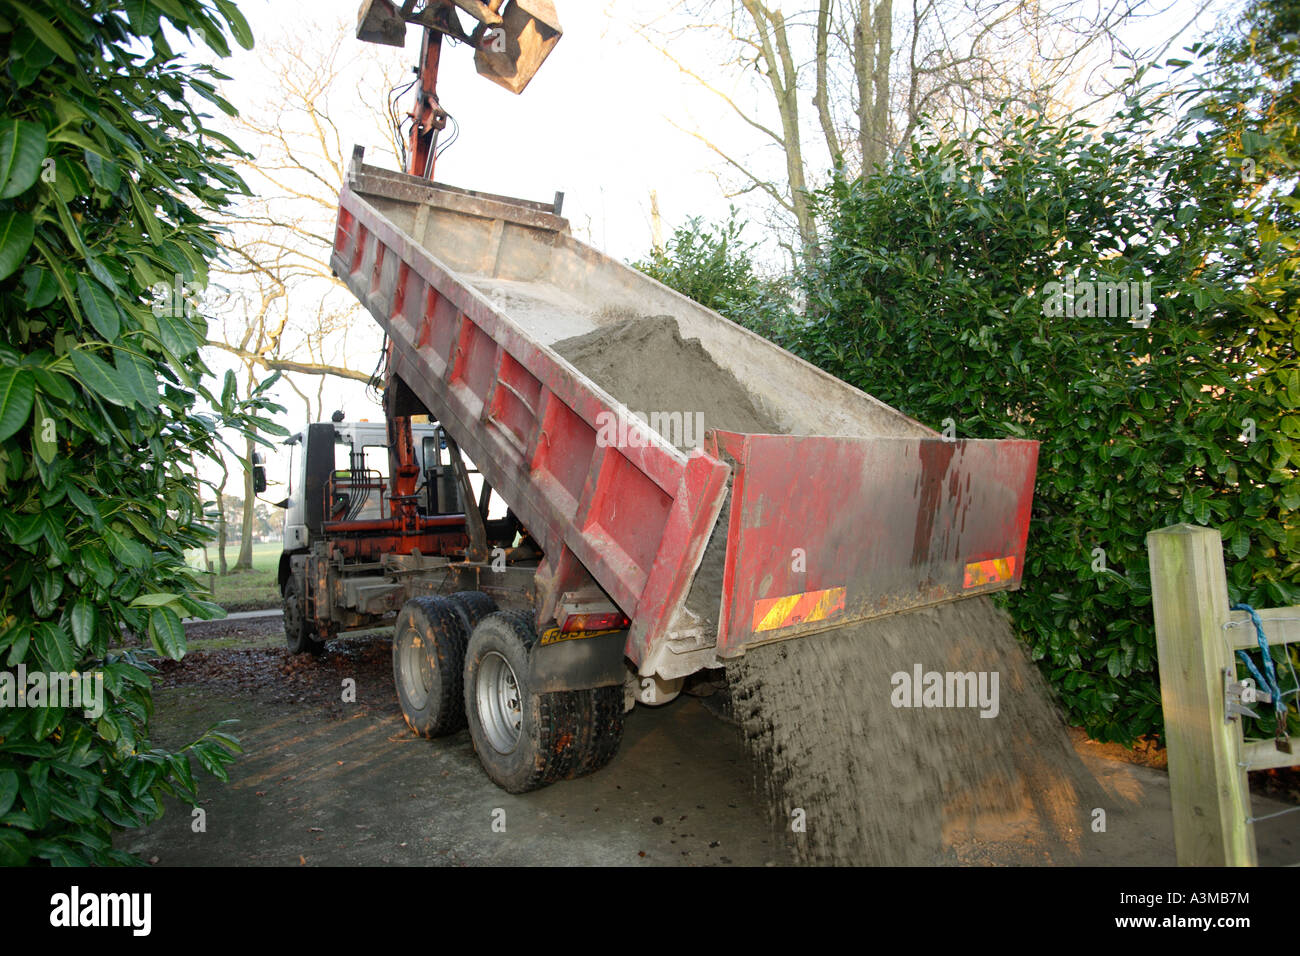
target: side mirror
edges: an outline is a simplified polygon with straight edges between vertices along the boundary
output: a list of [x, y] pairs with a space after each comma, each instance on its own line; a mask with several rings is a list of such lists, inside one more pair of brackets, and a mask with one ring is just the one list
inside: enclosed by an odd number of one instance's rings
[[262, 457], [259, 452], [253, 452], [253, 485], [255, 494], [261, 494], [265, 492], [267, 488], [267, 482], [264, 463]]

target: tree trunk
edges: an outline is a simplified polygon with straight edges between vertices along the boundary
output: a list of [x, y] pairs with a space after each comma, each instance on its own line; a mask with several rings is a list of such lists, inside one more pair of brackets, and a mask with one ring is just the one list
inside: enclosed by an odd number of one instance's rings
[[829, 46], [829, 38], [831, 27], [831, 0], [820, 0], [817, 19], [815, 45], [815, 62], [816, 80], [814, 100], [823, 134], [831, 159], [833, 168], [841, 168], [844, 164], [844, 157], [830, 108], [828, 92]]
[[764, 72], [771, 88], [781, 121], [781, 144], [785, 153], [787, 178], [791, 208], [798, 228], [802, 258], [815, 257], [818, 247], [817, 230], [805, 177], [798, 106], [798, 71], [789, 41], [786, 21], [780, 9], [771, 9], [756, 0], [743, 0], [743, 5], [754, 24]]
[[662, 252], [665, 248], [664, 244], [662, 220], [658, 203], [657, 191], [652, 189], [650, 195], [651, 237], [653, 251], [657, 253]]
[[227, 535], [224, 506], [224, 478], [222, 484], [216, 491], [216, 501], [218, 513], [218, 560], [219, 574], [224, 577], [229, 571], [226, 553]]
[[887, 0], [878, 0], [873, 9], [870, 0], [861, 0], [857, 7], [853, 47], [853, 60], [857, 91], [858, 137], [863, 173], [870, 173], [883, 161], [889, 145], [889, 70], [892, 51], [892, 4]]

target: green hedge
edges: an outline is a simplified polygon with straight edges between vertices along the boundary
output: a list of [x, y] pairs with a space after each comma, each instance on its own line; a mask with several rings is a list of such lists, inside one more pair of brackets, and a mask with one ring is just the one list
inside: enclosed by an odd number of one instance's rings
[[[0, 670], [27, 673], [24, 699], [0, 706], [0, 865], [128, 862], [113, 846], [113, 830], [155, 819], [167, 794], [195, 802], [198, 767], [224, 777], [236, 741], [217, 730], [175, 753], [153, 746], [149, 738], [152, 667], [140, 652], [115, 652], [125, 630], [148, 635], [157, 653], [179, 658], [185, 651], [184, 615], [217, 616], [221, 610], [194, 598], [202, 589], [183, 554], [209, 537], [194, 463], [217, 452], [223, 425], [285, 433], [256, 413], [275, 409], [261, 392], [245, 403], [235, 400], [233, 375], [220, 396], [203, 387], [205, 322], [156, 292], [203, 281], [217, 242], [204, 214], [246, 187], [227, 163], [234, 146], [207, 126], [201, 104], [232, 111], [214, 92], [215, 74], [172, 49], [176, 36], [202, 37], [219, 56], [228, 53], [224, 30], [251, 47], [247, 24], [228, 0], [117, 4], [98, 0], [47, 0], [39, 5], [0, 0], [0, 40], [6, 62], [0, 84], [0, 374]], [[34, 673], [90, 675], [91, 705], [36, 698]], [[102, 699], [92, 688], [102, 676]]]
[[714, 224], [696, 216], [677, 229], [662, 248], [652, 250], [646, 258], [631, 264], [634, 268], [684, 294], [710, 309], [775, 341], [785, 341], [795, 321], [791, 303], [791, 284], [786, 278], [763, 275], [753, 261], [754, 244], [744, 240], [746, 225], [733, 206], [726, 221]]
[[[1214, 526], [1223, 532], [1231, 597], [1258, 606], [1300, 604], [1300, 361], [1297, 168], [1300, 163], [1300, 10], [1255, 0], [1242, 14], [1243, 35], [1221, 47], [1192, 48], [1198, 62], [1173, 61], [1157, 83], [1138, 70], [1125, 109], [1105, 130], [1002, 112], [967, 137], [931, 130], [896, 164], [860, 181], [837, 180], [818, 197], [824, 249], [800, 277], [807, 315], [794, 316], [785, 297], [760, 286], [736, 224], [690, 223], [639, 268], [938, 429], [951, 420], [960, 438], [1034, 438], [1042, 443], [1023, 590], [1001, 599], [1075, 721], [1099, 739], [1127, 742], [1162, 730], [1145, 533], [1179, 521]], [[1271, 716], [1254, 730], [1271, 736]], [[1285, 688], [1292, 670], [1279, 662]]]

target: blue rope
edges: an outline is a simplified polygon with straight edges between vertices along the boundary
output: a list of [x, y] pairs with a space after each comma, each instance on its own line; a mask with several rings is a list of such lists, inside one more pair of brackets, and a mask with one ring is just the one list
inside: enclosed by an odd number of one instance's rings
[[1248, 612], [1256, 631], [1257, 640], [1262, 653], [1265, 674], [1261, 674], [1245, 650], [1237, 650], [1237, 655], [1245, 664], [1259, 686], [1267, 688], [1272, 698], [1277, 719], [1279, 734], [1285, 734], [1287, 706], [1282, 696], [1277, 679], [1276, 671], [1260, 617], [1252, 606], [1245, 604], [1233, 604], [1230, 609]]

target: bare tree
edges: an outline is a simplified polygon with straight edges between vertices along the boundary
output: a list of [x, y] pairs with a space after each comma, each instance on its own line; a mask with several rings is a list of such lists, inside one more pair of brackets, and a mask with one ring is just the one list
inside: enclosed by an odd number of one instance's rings
[[[825, 170], [839, 168], [849, 175], [879, 168], [909, 142], [927, 117], [969, 129], [1005, 100], [1026, 108], [1066, 113], [1084, 99], [1097, 69], [1112, 62], [1119, 48], [1117, 29], [1134, 18], [1155, 14], [1157, 0], [1069, 0], [1049, 5], [1032, 0], [824, 0], [797, 11], [774, 0], [680, 0], [650, 21], [636, 24], [633, 29], [741, 121], [745, 134], [724, 142], [723, 133], [686, 129], [715, 153], [729, 172], [729, 197], [755, 191], [767, 197], [787, 225], [783, 244], [797, 257], [816, 253], [819, 240], [808, 193]], [[711, 65], [681, 52], [707, 48]]]
[[[209, 345], [237, 359], [248, 391], [266, 374], [277, 370], [314, 416], [323, 416], [327, 377], [368, 383], [375, 367], [372, 358], [353, 366], [348, 357], [373, 354], [379, 338], [354, 297], [332, 273], [329, 262], [338, 197], [344, 181], [351, 149], [340, 130], [341, 125], [368, 127], [375, 139], [397, 150], [397, 134], [389, 104], [406, 68], [400, 57], [375, 54], [354, 39], [352, 25], [341, 21], [333, 26], [306, 25], [289, 36], [259, 48], [257, 67], [264, 71], [267, 94], [231, 122], [230, 136], [252, 155], [238, 169], [253, 192], [224, 219], [224, 265], [212, 277], [205, 303], [209, 306]], [[251, 568], [254, 496], [252, 464], [253, 442], [247, 442], [241, 544], [235, 570]], [[363, 103], [361, 115], [347, 115], [358, 102]], [[316, 388], [306, 387], [305, 376], [316, 377]]]
[[341, 281], [332, 275], [329, 261], [337, 203], [350, 155], [333, 112], [335, 99], [357, 102], [357, 91], [340, 67], [340, 59], [371, 61], [362, 85], [376, 87], [363, 101], [373, 104], [362, 118], [391, 149], [396, 141], [380, 86], [399, 84], [402, 67], [397, 57], [377, 60], [352, 38], [350, 26], [341, 23], [333, 29], [307, 28], [260, 50], [274, 94], [234, 120], [237, 140], [254, 155], [239, 170], [255, 193], [224, 222], [229, 230], [224, 244], [227, 264], [218, 277], [232, 292], [219, 312], [220, 326], [209, 344], [266, 371], [333, 376], [365, 382], [370, 370], [349, 366], [349, 331], [355, 329], [360, 308]]

